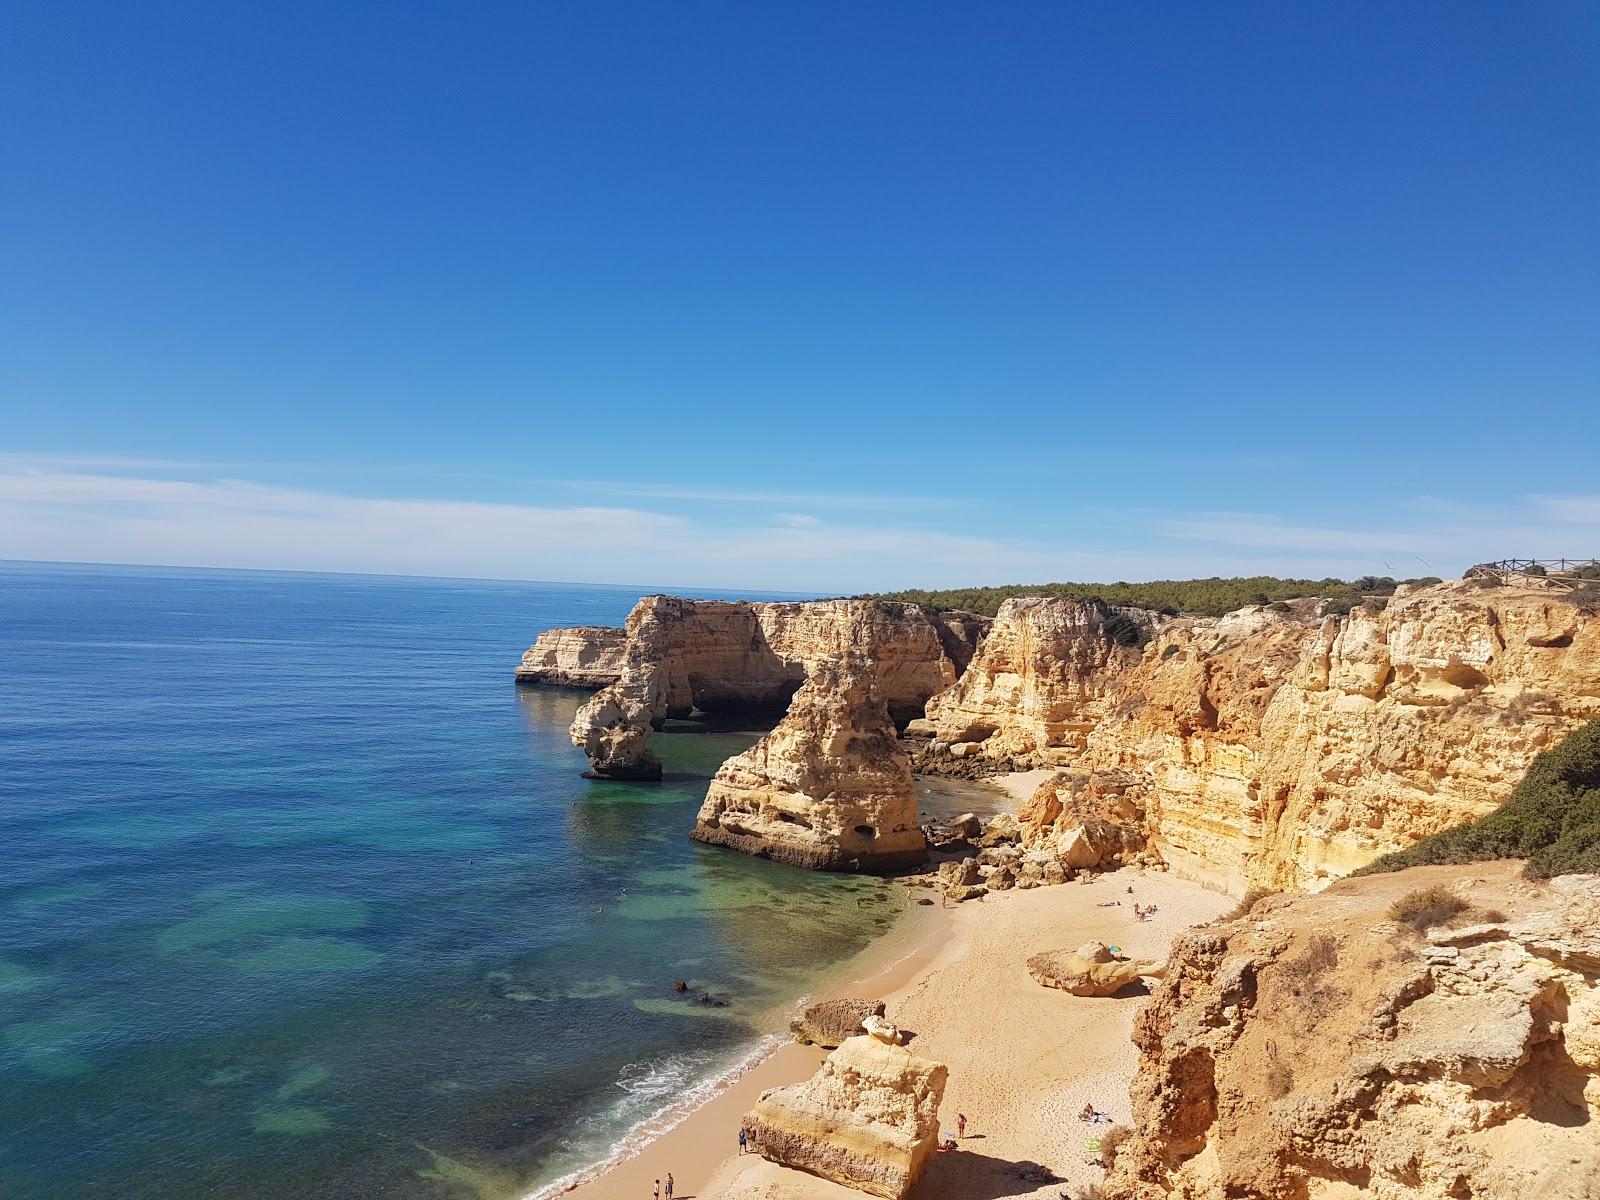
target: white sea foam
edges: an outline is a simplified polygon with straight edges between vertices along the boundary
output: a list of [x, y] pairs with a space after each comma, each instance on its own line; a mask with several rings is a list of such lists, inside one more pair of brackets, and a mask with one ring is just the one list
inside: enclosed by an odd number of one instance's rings
[[624, 1067], [613, 1086], [620, 1094], [607, 1106], [583, 1120], [560, 1142], [560, 1158], [585, 1164], [528, 1193], [522, 1200], [549, 1200], [637, 1155], [781, 1047], [787, 1039], [772, 1034], [741, 1048], [730, 1062], [702, 1051], [668, 1055]]

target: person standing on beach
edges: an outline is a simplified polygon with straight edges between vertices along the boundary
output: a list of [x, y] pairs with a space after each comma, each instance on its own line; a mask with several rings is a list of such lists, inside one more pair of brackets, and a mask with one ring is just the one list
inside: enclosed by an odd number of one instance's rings
[[744, 1126], [740, 1125], [738, 1136], [739, 1152], [742, 1155], [746, 1153], [747, 1145], [747, 1132]]
[[666, 1178], [665, 1195], [665, 1200], [673, 1200], [674, 1186], [674, 1180], [672, 1174], [669, 1172]]
[[958, 1113], [957, 1122], [958, 1137], [964, 1137], [967, 1120], [964, 1114]]
[[653, 1200], [661, 1200], [661, 1181], [656, 1178], [653, 1193]]

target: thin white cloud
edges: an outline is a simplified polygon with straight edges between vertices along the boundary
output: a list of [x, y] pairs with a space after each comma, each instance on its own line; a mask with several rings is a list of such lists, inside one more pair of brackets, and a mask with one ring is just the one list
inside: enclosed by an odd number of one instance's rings
[[[1414, 520], [1394, 528], [1370, 529], [1292, 521], [1261, 513], [1138, 514], [1116, 537], [1083, 514], [1062, 513], [1060, 526], [1022, 537], [1016, 528], [941, 528], [900, 516], [838, 524], [803, 511], [747, 512], [742, 499], [694, 516], [621, 505], [528, 505], [416, 499], [376, 499], [234, 479], [167, 478], [157, 472], [43, 468], [35, 458], [24, 468], [0, 464], [0, 558], [376, 572], [831, 592], [1072, 580], [1102, 581], [1240, 574], [1323, 576], [1451, 574], [1478, 560], [1503, 557], [1581, 557], [1600, 548], [1600, 497], [1587, 494], [1539, 496], [1453, 514], [1446, 505], [1394, 508]], [[1097, 536], [1101, 548], [1089, 549], [1082, 530]]]
[[547, 485], [599, 493], [617, 497], [721, 503], [739, 503], [879, 511], [905, 512], [951, 504], [951, 499], [914, 496], [890, 496], [854, 493], [816, 493], [619, 481], [579, 480], [542, 480]]
[[899, 586], [940, 562], [969, 583], [1019, 572], [1048, 574], [1049, 556], [997, 540], [921, 531], [830, 527], [813, 517], [792, 513], [787, 524], [714, 528], [688, 517], [631, 507], [528, 505], [408, 499], [372, 499], [237, 480], [204, 481], [30, 468], [0, 471], [0, 558], [374, 572], [837, 591]]
[[[1575, 495], [1535, 495], [1532, 499], [1540, 513], [1549, 519], [1565, 523], [1600, 525], [1600, 494], [1579, 494]], [[1591, 547], [1596, 553], [1600, 553], [1600, 547]]]
[[1232, 546], [1279, 550], [1372, 553], [1417, 553], [1427, 548], [1426, 536], [1406, 531], [1333, 528], [1291, 523], [1266, 514], [1215, 512], [1161, 522], [1161, 531], [1175, 537], [1218, 543]]

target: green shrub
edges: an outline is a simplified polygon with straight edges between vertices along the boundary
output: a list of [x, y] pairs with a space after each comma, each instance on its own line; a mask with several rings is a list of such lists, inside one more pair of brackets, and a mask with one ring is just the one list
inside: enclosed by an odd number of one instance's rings
[[1539, 755], [1503, 805], [1480, 820], [1455, 826], [1405, 849], [1384, 856], [1357, 871], [1357, 875], [1390, 872], [1418, 865], [1473, 862], [1499, 858], [1527, 858], [1525, 874], [1534, 879], [1575, 872], [1600, 872], [1600, 719], [1575, 730], [1563, 743]]
[[1446, 923], [1468, 909], [1468, 902], [1443, 885], [1435, 885], [1427, 888], [1418, 889], [1395, 901], [1390, 907], [1388, 915], [1392, 920], [1409, 926], [1420, 933], [1434, 926]]
[[1199, 615], [1220, 615], [1253, 604], [1269, 603], [1308, 596], [1335, 599], [1388, 594], [1394, 590], [1395, 580], [1385, 577], [1366, 576], [1357, 584], [1333, 578], [1317, 580], [1256, 577], [1160, 580], [1146, 582], [1082, 583], [1065, 582], [933, 590], [914, 589], [878, 594], [875, 598], [915, 603], [937, 609], [956, 609], [994, 616], [1004, 599], [1022, 596], [1047, 596], [1082, 599], [1099, 598], [1112, 605], [1150, 609], [1173, 616], [1181, 612]]

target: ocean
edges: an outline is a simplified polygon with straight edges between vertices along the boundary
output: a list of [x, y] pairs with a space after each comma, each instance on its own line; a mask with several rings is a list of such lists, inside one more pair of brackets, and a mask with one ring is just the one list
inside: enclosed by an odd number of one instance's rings
[[686, 838], [711, 773], [759, 732], [676, 721], [653, 741], [667, 771], [660, 785], [588, 781], [566, 731], [583, 693], [513, 686], [514, 663], [543, 628], [620, 622], [645, 588], [304, 574], [0, 563], [0, 1196], [22, 1200], [258, 1200], [263, 1196], [511, 1200], [606, 1158], [630, 1134], [767, 1045], [781, 1015], [831, 971], [901, 925], [909, 903], [903, 889], [879, 879], [815, 874], [692, 843]]

